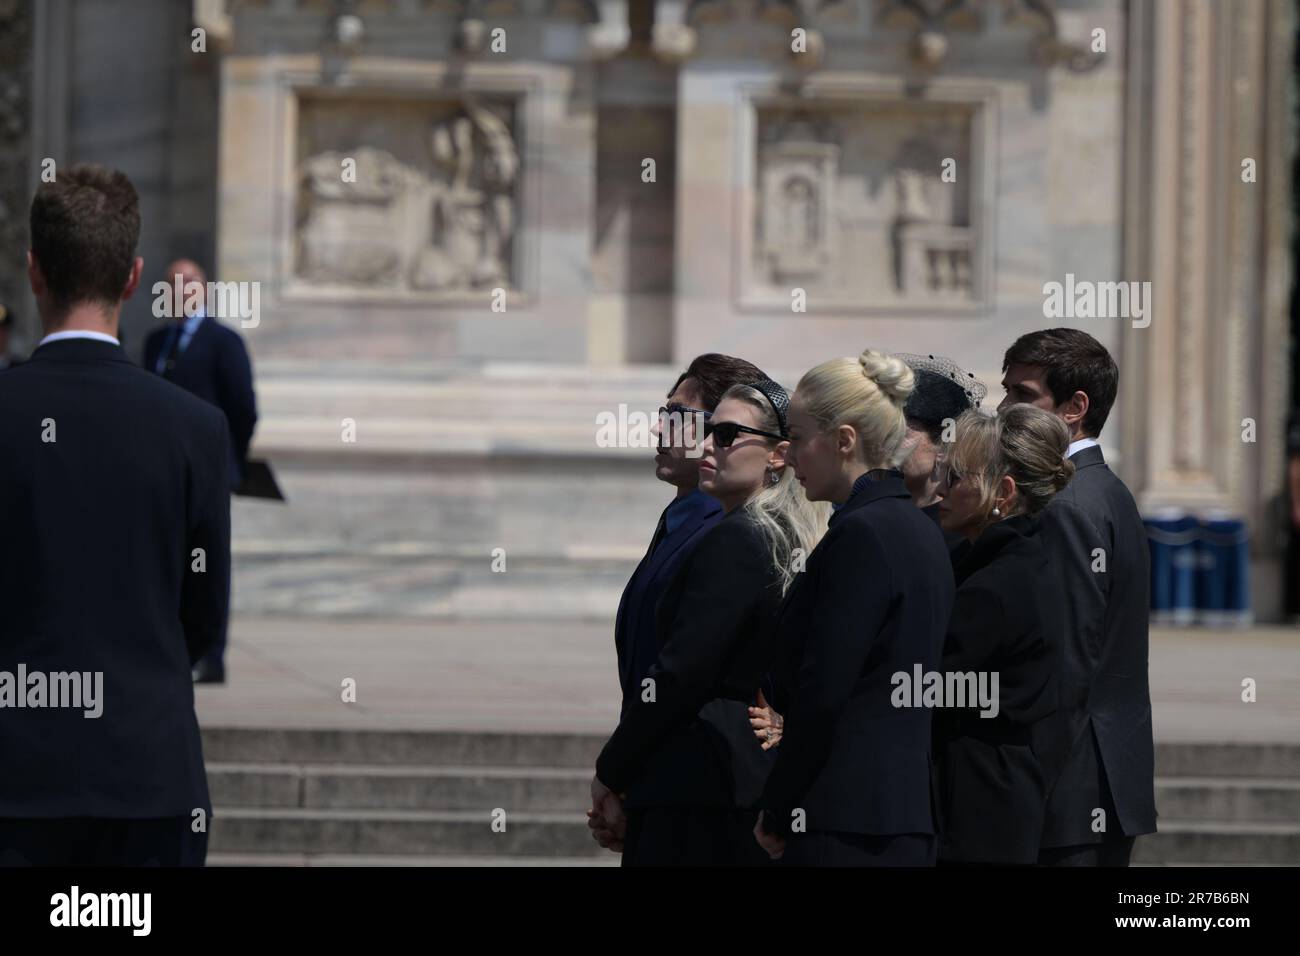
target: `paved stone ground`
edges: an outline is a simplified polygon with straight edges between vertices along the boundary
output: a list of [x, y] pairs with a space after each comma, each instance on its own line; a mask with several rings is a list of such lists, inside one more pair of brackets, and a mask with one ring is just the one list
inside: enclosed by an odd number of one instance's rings
[[[591, 623], [490, 621], [444, 622], [392, 619], [242, 617], [232, 621], [227, 685], [197, 688], [200, 722], [210, 726], [561, 732], [599, 733], [611, 730], [619, 710], [611, 626]], [[1248, 630], [1152, 629], [1150, 670], [1157, 739], [1169, 741], [1300, 742], [1300, 628], [1257, 628]], [[1241, 681], [1249, 676], [1257, 681], [1257, 703], [1241, 702]], [[356, 680], [356, 703], [342, 702], [344, 678]]]

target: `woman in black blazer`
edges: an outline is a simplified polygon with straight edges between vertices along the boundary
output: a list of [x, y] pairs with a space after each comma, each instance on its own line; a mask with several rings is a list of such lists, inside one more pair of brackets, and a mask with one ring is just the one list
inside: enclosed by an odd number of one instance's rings
[[1056, 672], [1062, 648], [1065, 602], [1042, 540], [1038, 515], [1073, 474], [1073, 465], [1064, 457], [1069, 440], [1064, 422], [1045, 410], [1017, 404], [994, 416], [972, 410], [958, 419], [954, 442], [940, 462], [940, 521], [945, 530], [965, 535], [972, 545], [956, 568], [957, 591], [942, 658], [942, 672], [983, 675], [989, 693], [975, 706], [956, 707], [951, 699], [935, 716], [934, 745], [940, 784], [942, 829], [940, 863], [985, 864], [1032, 864], [1038, 857], [1048, 790], [1069, 744], [1059, 726]]
[[906, 428], [903, 407], [912, 388], [914, 374], [902, 360], [870, 349], [858, 357], [825, 362], [803, 376], [791, 401], [789, 460], [809, 499], [834, 502], [839, 508], [783, 604], [778, 625], [779, 655], [772, 674], [775, 708], [784, 715], [783, 731], [753, 834], [769, 854], [796, 865], [932, 865], [935, 848], [930, 751], [931, 715], [928, 709], [893, 704], [893, 676], [937, 667], [953, 592], [952, 570], [942, 533], [914, 504], [896, 465]]
[[689, 865], [767, 863], [751, 835], [753, 810], [772, 760], [752, 734], [747, 714], [772, 659], [774, 616], [800, 553], [811, 550], [820, 534], [824, 515], [807, 501], [785, 462], [787, 393], [776, 382], [764, 381], [728, 389], [707, 423], [700, 462], [700, 488], [723, 504], [725, 515], [704, 537], [680, 568], [656, 605], [659, 657], [599, 757], [592, 785], [594, 831], [602, 844], [610, 845], [609, 833], [622, 832], [623, 865]]

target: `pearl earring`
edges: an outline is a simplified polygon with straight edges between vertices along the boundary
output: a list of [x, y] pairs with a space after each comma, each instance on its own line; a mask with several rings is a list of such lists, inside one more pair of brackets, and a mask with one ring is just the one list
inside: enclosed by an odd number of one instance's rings
[[1001, 516], [1000, 508], [994, 507], [992, 511], [992, 516], [996, 518]]

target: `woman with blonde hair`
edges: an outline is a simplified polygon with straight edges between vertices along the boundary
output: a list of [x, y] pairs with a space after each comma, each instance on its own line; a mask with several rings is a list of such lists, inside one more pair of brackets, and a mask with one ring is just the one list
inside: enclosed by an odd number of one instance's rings
[[786, 463], [788, 394], [778, 383], [765, 380], [728, 388], [707, 422], [699, 466], [699, 488], [719, 501], [725, 513], [684, 562], [657, 605], [658, 658], [597, 761], [592, 806], [607, 804], [607, 793], [622, 794], [626, 820], [622, 838], [623, 865], [765, 864], [769, 861], [751, 838], [754, 807], [770, 769], [771, 759], [750, 730], [747, 713], [773, 660], [775, 614], [799, 567], [820, 536], [825, 514], [807, 500]]
[[872, 349], [857, 357], [826, 361], [802, 376], [791, 402], [788, 462], [810, 500], [830, 502], [836, 509], [826, 532], [789, 591], [778, 621], [778, 657], [772, 673], [776, 709], [784, 715], [783, 735], [759, 806], [763, 809], [753, 833], [769, 855], [795, 865], [928, 865], [934, 862], [936, 828], [931, 809], [930, 711], [892, 705], [893, 675], [937, 668], [953, 592], [951, 565], [941, 531], [913, 503], [898, 466], [906, 430], [904, 407], [913, 386], [913, 372], [903, 360]]
[[1039, 514], [1072, 477], [1074, 466], [1064, 457], [1070, 440], [1065, 424], [1050, 412], [1024, 404], [1011, 406], [995, 416], [971, 410], [957, 420], [954, 440], [938, 463], [941, 524], [946, 530], [964, 535], [972, 544], [956, 568], [957, 591], [940, 667], [945, 675], [977, 675], [988, 691], [979, 700], [949, 701], [934, 722], [934, 741], [943, 828], [938, 857], [941, 863], [988, 864], [1034, 864], [1038, 859], [1048, 792], [1070, 744], [1058, 708], [1058, 674], [1065, 621], [1065, 598], [1041, 534]]

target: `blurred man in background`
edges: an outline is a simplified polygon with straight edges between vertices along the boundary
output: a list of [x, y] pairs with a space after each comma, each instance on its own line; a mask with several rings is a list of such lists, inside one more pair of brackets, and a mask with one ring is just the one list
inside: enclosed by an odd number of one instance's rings
[[[163, 279], [172, 287], [170, 321], [147, 336], [144, 351], [144, 366], [225, 412], [229, 424], [232, 456], [231, 488], [240, 485], [247, 465], [247, 455], [257, 418], [256, 403], [251, 365], [247, 350], [239, 333], [209, 314], [202, 304], [193, 315], [186, 315], [184, 301], [200, 294], [206, 287], [206, 275], [197, 263], [181, 258], [169, 266]], [[176, 298], [177, 275], [182, 296]]]
[[[239, 489], [247, 470], [247, 456], [257, 417], [251, 362], [240, 334], [213, 316], [201, 305], [187, 316], [185, 301], [207, 302], [205, 273], [195, 261], [180, 258], [169, 266], [163, 279], [169, 284], [170, 320], [147, 337], [144, 350], [144, 367], [222, 410], [229, 424], [230, 470], [230, 488]], [[194, 668], [194, 681], [201, 683], [224, 683], [224, 656], [227, 636], [223, 633], [219, 642]]]

